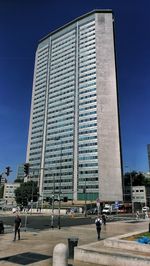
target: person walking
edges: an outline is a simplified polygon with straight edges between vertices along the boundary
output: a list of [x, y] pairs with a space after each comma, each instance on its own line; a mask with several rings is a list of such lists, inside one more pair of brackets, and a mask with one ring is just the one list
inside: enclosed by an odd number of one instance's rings
[[137, 211], [136, 214], [136, 218], [138, 221], [139, 217], [139, 211]]
[[18, 232], [18, 240], [20, 240], [20, 234], [21, 220], [20, 216], [17, 214], [15, 218], [14, 225], [14, 240], [12, 241], [16, 241], [16, 236]]
[[96, 228], [97, 232], [97, 239], [100, 240], [100, 234], [101, 230], [102, 220], [100, 217], [100, 216], [99, 214], [95, 221]]
[[106, 215], [104, 214], [102, 214], [102, 222], [105, 226], [106, 224]]

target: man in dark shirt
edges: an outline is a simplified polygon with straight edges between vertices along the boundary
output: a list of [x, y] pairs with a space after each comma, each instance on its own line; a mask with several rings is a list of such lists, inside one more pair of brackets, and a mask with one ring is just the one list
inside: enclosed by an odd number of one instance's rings
[[95, 221], [97, 233], [98, 239], [99, 241], [100, 239], [101, 228], [102, 222], [102, 218], [101, 220], [100, 216], [99, 214]]
[[17, 214], [15, 218], [14, 229], [15, 229], [14, 240], [15, 242], [16, 238], [17, 232], [18, 234], [18, 240], [20, 240], [20, 231], [21, 223], [21, 219], [18, 214]]

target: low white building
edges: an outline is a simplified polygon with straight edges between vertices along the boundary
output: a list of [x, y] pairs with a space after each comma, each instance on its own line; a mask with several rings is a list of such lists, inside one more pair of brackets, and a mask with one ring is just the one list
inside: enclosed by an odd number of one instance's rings
[[4, 192], [3, 197], [7, 205], [8, 204], [12, 204], [12, 205], [16, 204], [15, 197], [15, 192], [14, 192], [16, 188], [20, 187], [20, 183], [15, 183], [11, 184], [9, 183], [5, 183], [4, 188]]
[[133, 202], [138, 202], [142, 204], [146, 205], [146, 190], [145, 186], [133, 186], [132, 189], [132, 198]]

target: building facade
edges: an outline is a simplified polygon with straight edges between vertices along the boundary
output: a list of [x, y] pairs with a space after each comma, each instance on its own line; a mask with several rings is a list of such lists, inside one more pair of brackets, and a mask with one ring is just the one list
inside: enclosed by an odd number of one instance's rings
[[30, 163], [31, 172], [30, 177], [39, 182], [40, 194], [45, 198], [54, 194], [60, 196], [66, 196], [71, 199], [75, 200], [80, 199], [94, 200], [98, 198], [103, 201], [109, 201], [122, 200], [122, 179], [120, 141], [116, 73], [113, 21], [112, 11], [107, 11], [95, 10], [69, 23], [48, 35], [39, 42], [36, 53], [31, 110], [29, 132], [26, 162]]
[[132, 189], [132, 196], [133, 202], [138, 202], [144, 205], [147, 205], [146, 193], [146, 189], [145, 186], [133, 186]]
[[3, 172], [0, 176], [0, 186], [4, 186], [7, 181], [6, 176]]
[[24, 171], [24, 164], [19, 164], [21, 165], [18, 165], [17, 171], [16, 180], [21, 181], [25, 180], [24, 179], [25, 174]]
[[16, 205], [14, 204], [16, 204], [15, 197], [15, 191], [19, 186], [20, 188], [20, 183], [15, 183], [11, 184], [9, 183], [5, 183], [4, 188], [4, 192], [3, 199], [5, 200], [6, 204]]
[[147, 144], [147, 149], [148, 157], [148, 161], [149, 171], [150, 173], [150, 144]]

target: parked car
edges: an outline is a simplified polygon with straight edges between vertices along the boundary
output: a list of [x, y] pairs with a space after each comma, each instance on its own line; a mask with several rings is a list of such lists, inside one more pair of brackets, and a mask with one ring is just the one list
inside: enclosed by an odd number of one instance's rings
[[96, 215], [98, 212], [97, 208], [92, 208], [88, 210], [87, 211], [88, 216], [89, 215], [94, 214], [92, 215]]
[[74, 208], [67, 208], [66, 210], [66, 214], [69, 213], [73, 213], [71, 214], [76, 213], [78, 212], [78, 208], [76, 207], [72, 207]]
[[9, 206], [5, 206], [1, 209], [4, 211], [12, 211], [12, 207], [8, 205]]
[[112, 204], [108, 205], [110, 204], [105, 204], [105, 205], [102, 211], [102, 214], [107, 214], [105, 215], [112, 214], [113, 214], [117, 212], [117, 209], [115, 208], [115, 204]]
[[20, 211], [20, 207], [18, 206], [13, 206], [12, 208], [12, 212], [15, 213], [19, 211]]
[[144, 206], [142, 209], [142, 212], [146, 212], [149, 211], [149, 207], [148, 206]]
[[12, 210], [13, 214], [14, 213], [17, 211], [17, 207], [13, 207]]

